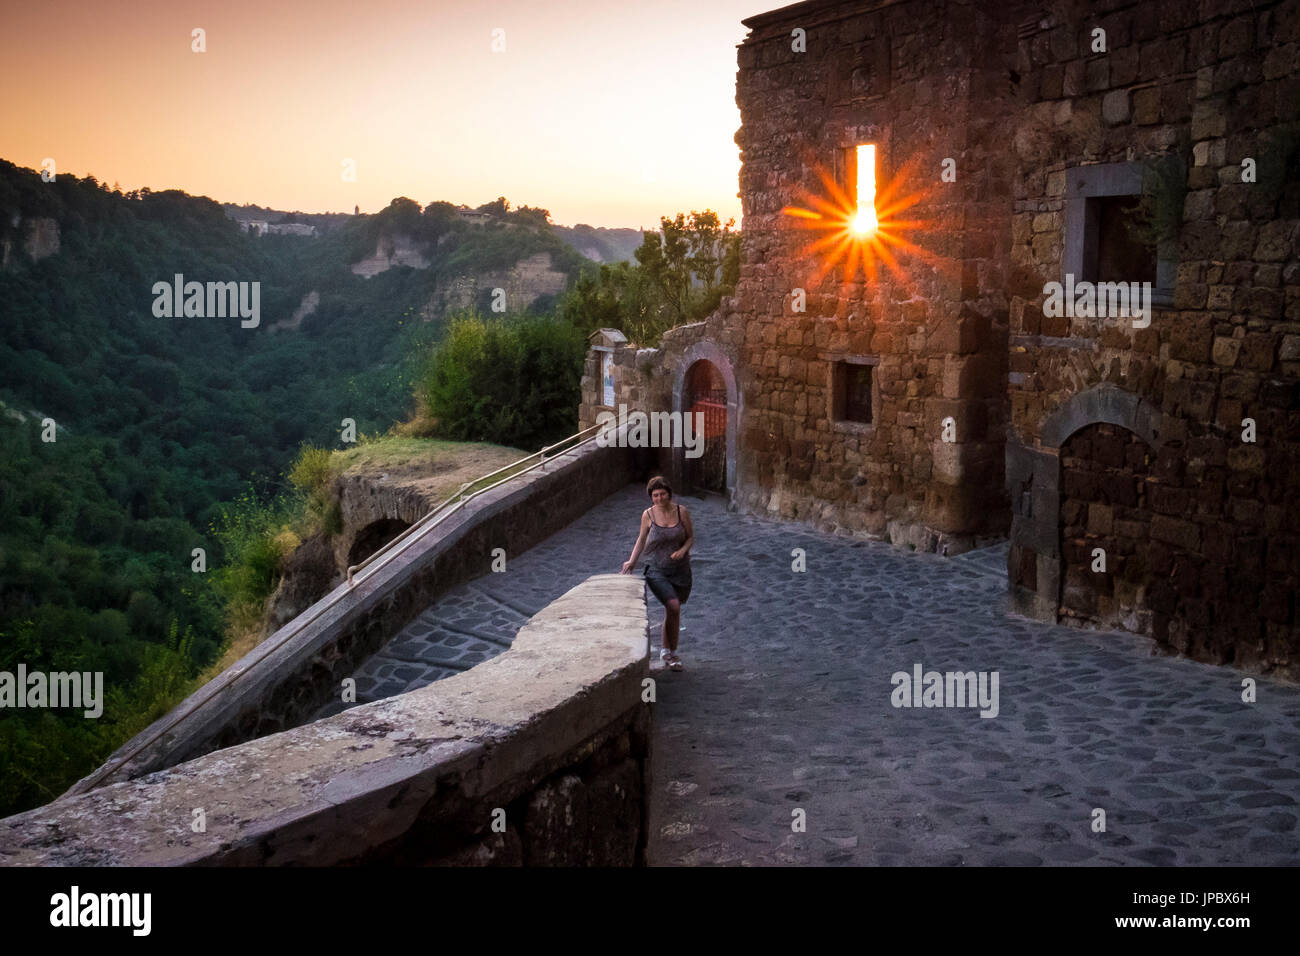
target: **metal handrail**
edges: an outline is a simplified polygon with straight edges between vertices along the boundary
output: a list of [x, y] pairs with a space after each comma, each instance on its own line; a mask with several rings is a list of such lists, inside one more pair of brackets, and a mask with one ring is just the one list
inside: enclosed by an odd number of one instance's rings
[[[348, 567], [347, 575], [348, 591], [335, 595], [332, 591], [310, 617], [296, 616], [291, 623], [298, 625], [273, 645], [259, 644], [256, 650], [266, 649], [262, 659], [286, 644], [306, 627], [334, 607], [345, 594], [350, 594], [358, 581], [354, 581], [352, 573], [369, 565], [383, 554], [385, 559], [369, 569], [372, 573], [394, 557], [410, 543], [409, 535], [418, 530], [422, 532], [436, 525], [476, 497], [522, 475], [545, 465], [547, 453], [596, 429], [606, 427], [598, 424], [585, 429], [486, 475], [461, 485], [456, 493], [421, 518], [358, 565]], [[92, 784], [117, 771], [195, 711], [191, 711], [172, 720], [129, 752], [103, 765], [86, 778]], [[503, 478], [468, 495], [464, 495], [464, 489], [540, 456], [537, 463]], [[252, 666], [234, 674], [222, 689], [227, 689], [251, 670]], [[597, 439], [599, 435], [593, 435], [574, 444], [569, 452]], [[197, 706], [202, 707], [219, 695], [215, 694]], [[407, 538], [400, 548], [393, 550], [393, 546]]]
[[[545, 465], [547, 453], [574, 439], [605, 426], [598, 424], [585, 429], [514, 462], [464, 484], [449, 498], [404, 530], [357, 565], [349, 566], [347, 570], [347, 584], [355, 587], [354, 572], [364, 569], [382, 555], [384, 559], [376, 568], [391, 559], [397, 553], [388, 554], [399, 542], [411, 535], [439, 523], [447, 516], [477, 496], [511, 479]], [[465, 489], [475, 484], [485, 481], [539, 456], [537, 463], [505, 477], [468, 495], [464, 495]], [[571, 446], [577, 448], [598, 437], [594, 435]]]

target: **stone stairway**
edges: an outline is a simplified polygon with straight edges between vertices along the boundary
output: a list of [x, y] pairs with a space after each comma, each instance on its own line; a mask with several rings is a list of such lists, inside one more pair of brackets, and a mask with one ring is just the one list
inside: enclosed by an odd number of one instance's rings
[[[346, 704], [338, 698], [321, 708], [312, 719], [329, 717], [347, 708], [404, 693], [464, 671], [507, 650], [521, 627], [537, 612], [594, 573], [616, 572], [630, 552], [637, 533], [640, 511], [647, 503], [644, 492], [630, 486], [607, 501], [617, 518], [602, 506], [523, 554], [509, 557], [505, 573], [490, 573], [450, 590], [399, 632], [351, 675], [356, 682], [356, 702]], [[694, 510], [703, 506], [697, 498], [680, 495], [679, 500]]]
[[356, 681], [356, 703], [350, 704], [334, 701], [322, 708], [315, 719], [332, 715], [347, 708], [420, 688], [439, 679], [461, 672], [507, 650], [519, 630], [536, 611], [513, 601], [503, 600], [476, 580], [457, 587], [400, 631], [377, 653], [366, 661], [352, 676]]

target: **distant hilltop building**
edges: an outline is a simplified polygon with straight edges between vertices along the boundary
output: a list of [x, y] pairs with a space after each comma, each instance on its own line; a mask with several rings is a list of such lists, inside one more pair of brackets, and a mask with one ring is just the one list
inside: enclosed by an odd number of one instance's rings
[[268, 226], [266, 231], [272, 234], [283, 235], [296, 235], [312, 237], [317, 236], [317, 227], [313, 225], [298, 223], [286, 223], [282, 224], [273, 224]]
[[462, 221], [466, 221], [472, 225], [484, 225], [491, 221], [491, 217], [487, 214], [476, 211], [465, 205], [461, 205], [456, 208], [456, 214]]
[[241, 230], [260, 236], [269, 234], [282, 235], [297, 235], [311, 237], [316, 237], [318, 234], [316, 226], [302, 223], [287, 223], [271, 224], [265, 221], [255, 220], [237, 220]]

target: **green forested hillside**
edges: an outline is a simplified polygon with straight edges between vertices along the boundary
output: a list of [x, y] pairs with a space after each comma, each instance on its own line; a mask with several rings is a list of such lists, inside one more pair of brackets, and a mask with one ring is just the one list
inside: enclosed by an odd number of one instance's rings
[[[0, 246], [8, 244], [8, 261], [0, 275], [0, 669], [103, 671], [112, 702], [97, 721], [66, 710], [0, 710], [0, 816], [47, 801], [95, 766], [108, 752], [165, 710], [224, 641], [224, 598], [214, 583], [225, 557], [219, 529], [239, 526], [228, 514], [285, 491], [282, 477], [303, 443], [338, 448], [342, 419], [353, 418], [358, 433], [381, 432], [409, 414], [417, 372], [442, 324], [417, 320], [440, 278], [509, 266], [520, 257], [549, 250], [558, 269], [576, 275], [582, 258], [543, 228], [528, 227], [528, 210], [501, 211], [501, 225], [467, 228], [437, 202], [425, 210], [401, 198], [379, 215], [357, 217], [319, 239], [243, 234], [215, 201], [174, 191], [121, 194], [64, 173], [45, 184], [36, 173], [0, 161]], [[260, 282], [260, 325], [243, 329], [239, 318], [158, 318], [153, 314], [154, 282], [170, 282], [177, 272], [188, 281]], [[430, 269], [393, 268], [367, 279], [352, 275], [348, 265], [372, 251], [383, 232], [403, 231], [430, 244]], [[33, 218], [57, 221], [60, 251], [36, 262], [22, 250]], [[320, 306], [295, 329], [271, 329], [315, 289]], [[191, 570], [193, 548], [206, 549], [208, 573]], [[46, 418], [55, 421], [56, 442], [41, 441]]]

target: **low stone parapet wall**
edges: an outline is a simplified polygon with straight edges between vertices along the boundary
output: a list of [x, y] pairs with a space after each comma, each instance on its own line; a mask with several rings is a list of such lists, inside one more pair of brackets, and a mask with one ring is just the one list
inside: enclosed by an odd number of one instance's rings
[[645, 862], [651, 706], [641, 699], [649, 670], [647, 618], [642, 581], [634, 575], [603, 574], [591, 577], [536, 614], [521, 630], [510, 650], [469, 670], [412, 692], [357, 707], [318, 722], [222, 750], [140, 779], [107, 786], [0, 821], [0, 865], [327, 865], [387, 863], [402, 865], [631, 865]]
[[627, 449], [601, 448], [592, 442], [556, 456], [551, 462], [474, 499], [434, 527], [417, 532], [400, 553], [373, 570], [364, 570], [355, 586], [340, 585], [113, 754], [106, 764], [68, 790], [71, 796], [158, 770], [224, 747], [294, 727], [311, 719], [327, 702], [339, 699], [343, 680], [449, 588], [488, 572], [495, 547], [515, 557], [573, 521], [633, 478]]

